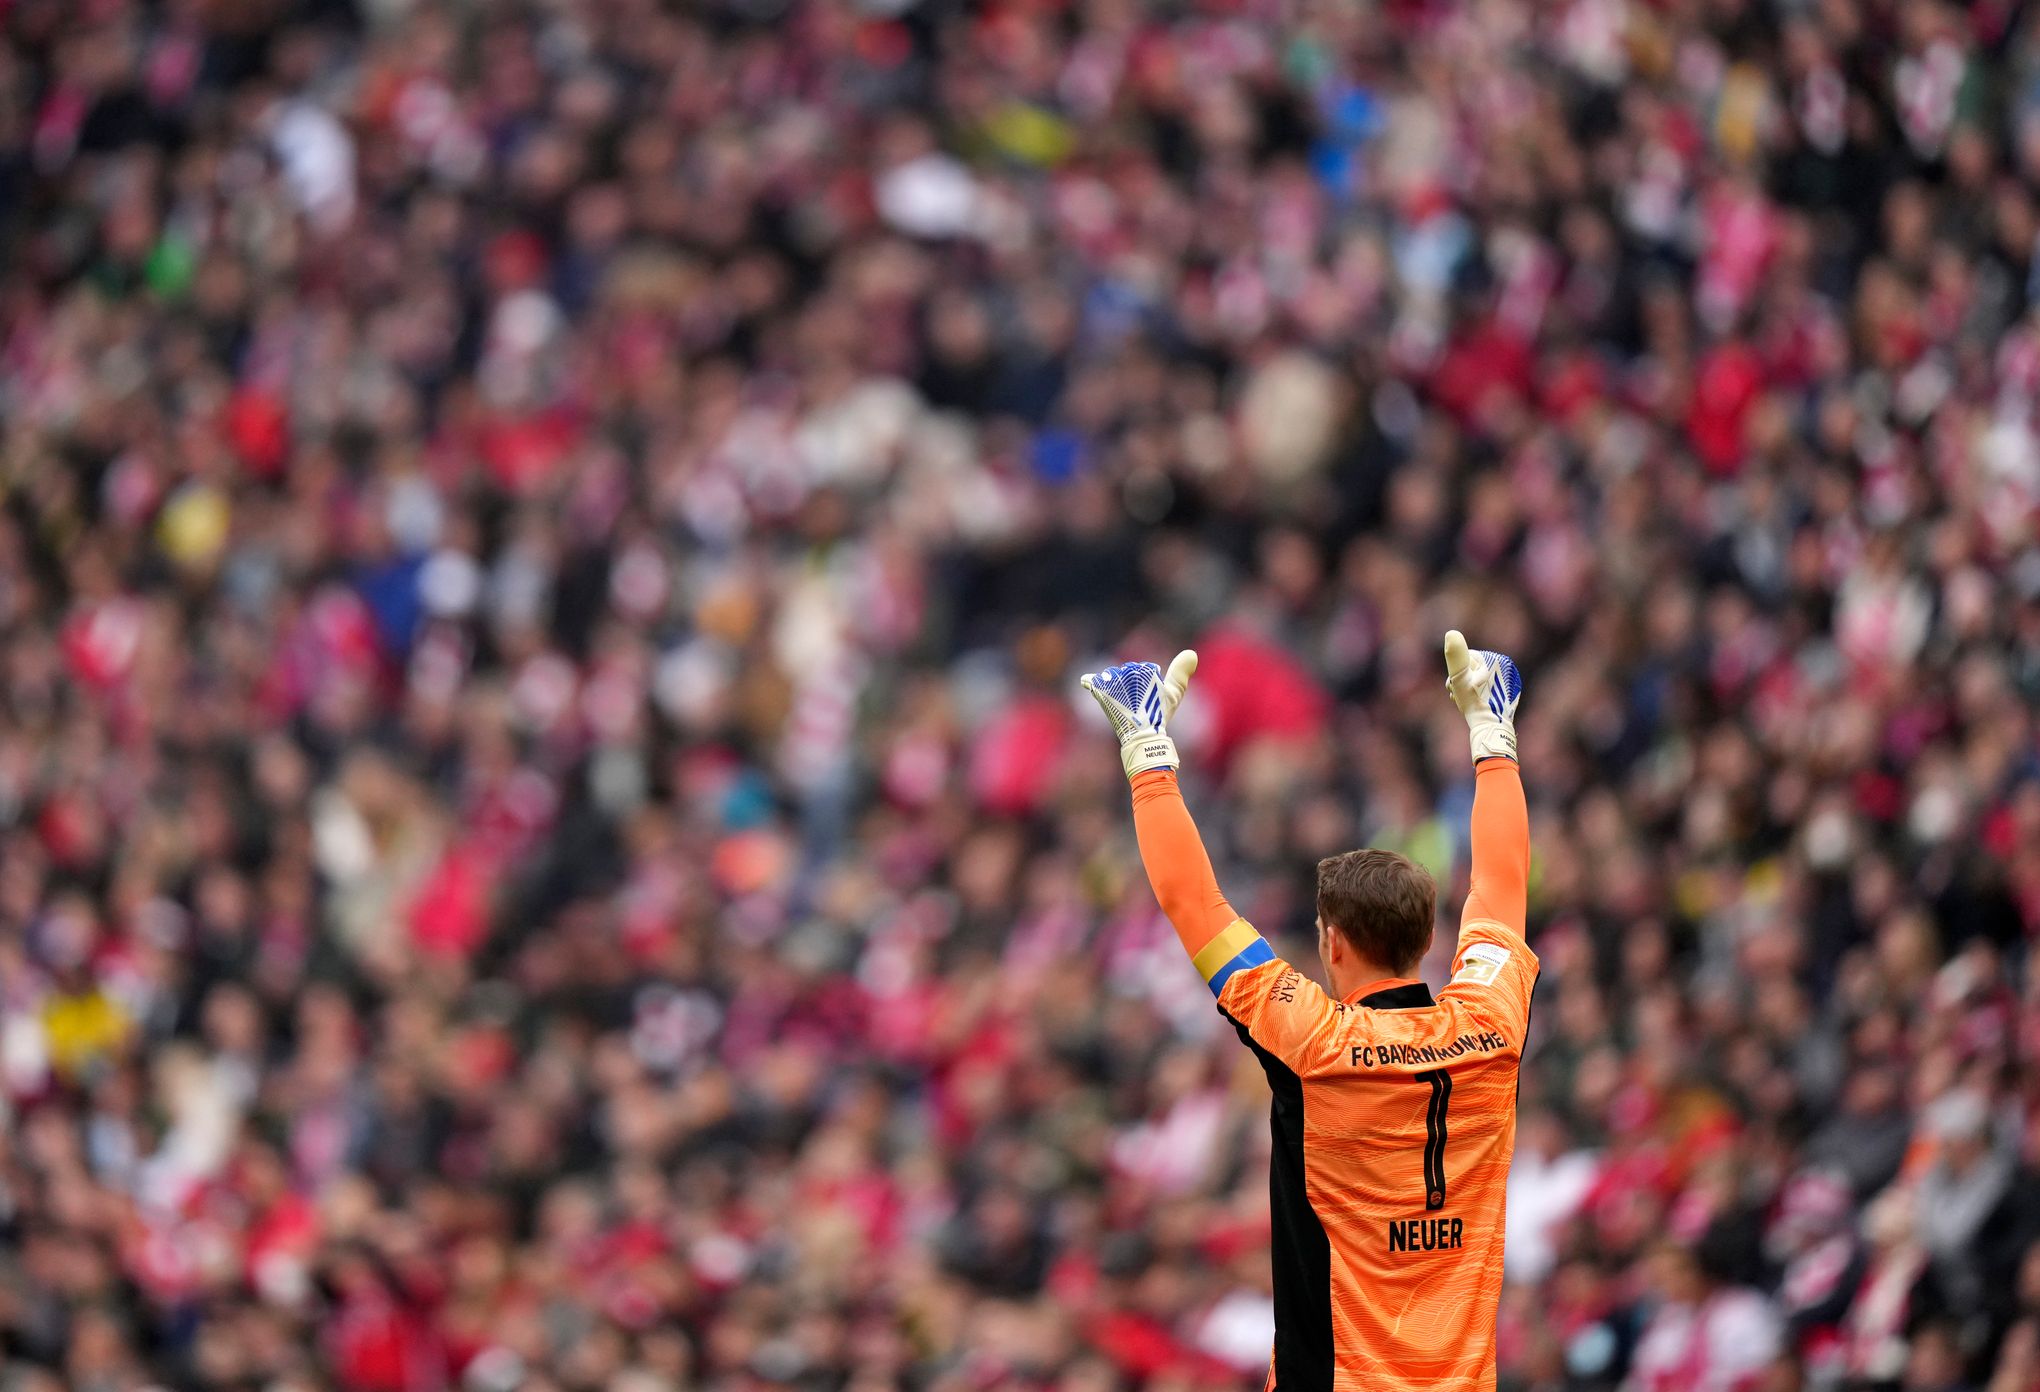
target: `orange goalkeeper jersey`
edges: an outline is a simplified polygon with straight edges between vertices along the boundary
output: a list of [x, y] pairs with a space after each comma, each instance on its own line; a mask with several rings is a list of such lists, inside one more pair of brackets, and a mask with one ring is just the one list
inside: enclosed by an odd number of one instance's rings
[[1502, 1276], [1505, 1181], [1514, 1146], [1517, 1078], [1538, 964], [1522, 936], [1529, 842], [1520, 782], [1513, 762], [1482, 764], [1475, 797], [1474, 876], [1449, 983], [1436, 997], [1417, 981], [1373, 982], [1339, 1002], [1276, 954], [1220, 895], [1171, 774], [1145, 774], [1135, 781], [1136, 828], [1157, 893], [1224, 1013], [1263, 1064], [1272, 1088], [1271, 1247], [1277, 1330], [1269, 1386], [1283, 1392], [1472, 1391], [1495, 1386], [1495, 1323]]

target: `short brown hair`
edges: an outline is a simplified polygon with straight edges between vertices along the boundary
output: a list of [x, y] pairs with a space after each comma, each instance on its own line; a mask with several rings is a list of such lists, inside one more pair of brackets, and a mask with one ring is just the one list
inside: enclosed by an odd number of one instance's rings
[[1431, 945], [1436, 909], [1436, 886], [1428, 873], [1402, 854], [1380, 849], [1364, 848], [1325, 858], [1317, 866], [1316, 911], [1325, 924], [1342, 933], [1358, 952], [1400, 976], [1414, 969]]

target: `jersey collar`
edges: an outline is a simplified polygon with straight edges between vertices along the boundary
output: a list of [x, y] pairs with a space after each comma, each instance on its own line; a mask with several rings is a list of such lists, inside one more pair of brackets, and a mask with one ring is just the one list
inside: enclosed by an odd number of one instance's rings
[[1427, 985], [1422, 980], [1390, 978], [1366, 984], [1358, 988], [1346, 997], [1344, 1004], [1384, 1010], [1400, 1010], [1430, 1007], [1436, 1003]]

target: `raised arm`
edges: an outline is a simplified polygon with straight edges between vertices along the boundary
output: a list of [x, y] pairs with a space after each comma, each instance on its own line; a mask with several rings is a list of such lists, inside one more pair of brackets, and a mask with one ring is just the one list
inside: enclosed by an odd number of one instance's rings
[[1497, 653], [1471, 650], [1457, 630], [1447, 634], [1445, 648], [1449, 693], [1467, 720], [1476, 778], [1475, 800], [1471, 818], [1471, 873], [1451, 979], [1443, 994], [1492, 1020], [1519, 1049], [1525, 1046], [1539, 962], [1525, 940], [1530, 850], [1527, 811], [1516, 755], [1514, 715], [1522, 693], [1522, 678], [1512, 659]]
[[1515, 712], [1522, 693], [1522, 678], [1513, 660], [1499, 653], [1471, 650], [1459, 630], [1451, 630], [1444, 641], [1448, 691], [1468, 723], [1471, 751], [1476, 773], [1476, 794], [1471, 820], [1471, 880], [1462, 918], [1462, 929], [1475, 922], [1498, 922], [1520, 938], [1525, 929], [1530, 856], [1527, 811], [1516, 755]]
[[1132, 780], [1133, 815], [1141, 857], [1157, 899], [1198, 971], [1216, 995], [1233, 972], [1272, 958], [1272, 951], [1225, 899], [1172, 770], [1160, 769], [1139, 772]]
[[1526, 929], [1530, 847], [1527, 807], [1518, 766], [1514, 758], [1492, 757], [1478, 763], [1470, 832], [1472, 869], [1461, 925], [1479, 921], [1498, 922], [1520, 936]]
[[1166, 673], [1155, 663], [1126, 663], [1084, 677], [1081, 682], [1105, 711], [1120, 740], [1123, 765], [1131, 783], [1136, 835], [1144, 865], [1157, 899], [1198, 971], [1216, 996], [1236, 971], [1273, 960], [1272, 950], [1225, 900], [1177, 782], [1178, 753], [1166, 732], [1166, 721], [1180, 703], [1197, 663], [1196, 653], [1187, 650], [1174, 658]]

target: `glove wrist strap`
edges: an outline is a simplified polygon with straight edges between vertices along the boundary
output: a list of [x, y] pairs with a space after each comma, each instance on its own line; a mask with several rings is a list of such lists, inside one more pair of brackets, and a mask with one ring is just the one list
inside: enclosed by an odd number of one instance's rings
[[1177, 769], [1180, 763], [1176, 747], [1166, 732], [1149, 730], [1135, 733], [1122, 742], [1121, 748], [1123, 769], [1129, 779], [1140, 773], [1156, 769]]
[[1501, 757], [1513, 760], [1517, 759], [1517, 748], [1514, 730], [1506, 723], [1497, 722], [1473, 728], [1469, 733], [1473, 762], [1477, 765], [1484, 759]]

